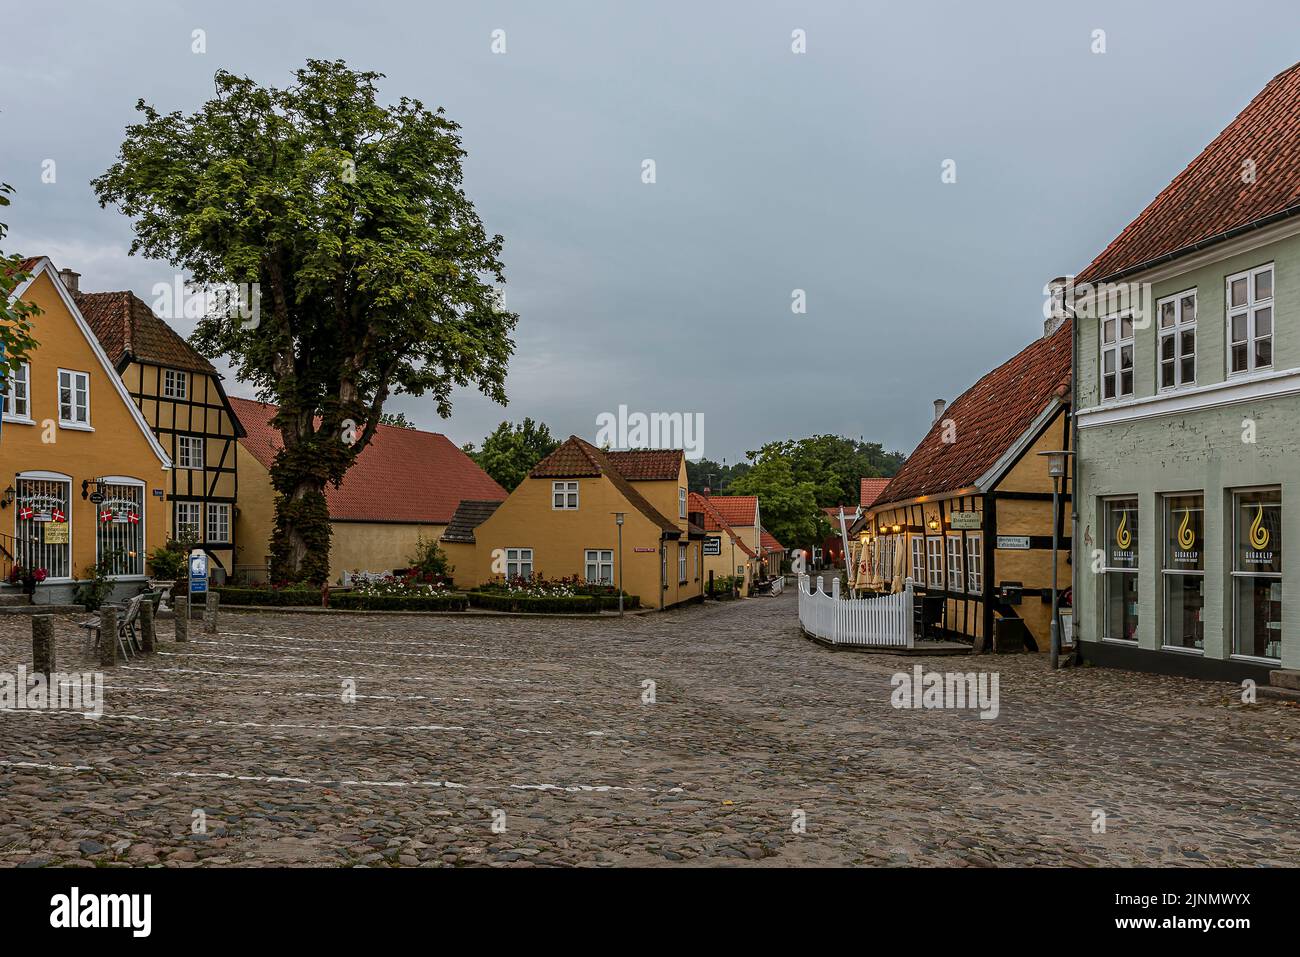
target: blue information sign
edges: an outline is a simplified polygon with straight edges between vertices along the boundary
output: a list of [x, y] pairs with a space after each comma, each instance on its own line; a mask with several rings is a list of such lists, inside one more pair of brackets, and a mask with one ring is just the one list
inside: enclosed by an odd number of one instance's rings
[[191, 595], [207, 593], [208, 589], [208, 565], [206, 553], [201, 549], [193, 549], [189, 557], [189, 591]]

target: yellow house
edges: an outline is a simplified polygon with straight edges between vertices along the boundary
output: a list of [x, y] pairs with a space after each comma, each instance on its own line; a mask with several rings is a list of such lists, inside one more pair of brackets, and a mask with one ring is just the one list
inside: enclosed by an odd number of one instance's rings
[[166, 542], [167, 522], [163, 498], [172, 465], [48, 257], [25, 260], [23, 270], [31, 275], [12, 295], [41, 309], [32, 326], [39, 344], [24, 367], [5, 384], [0, 439], [0, 579], [7, 579], [14, 565], [45, 569], [48, 577], [38, 591], [39, 602], [66, 602], [98, 561], [110, 563], [110, 576], [120, 584], [113, 598], [127, 597], [145, 578], [147, 553]]
[[[871, 591], [899, 591], [910, 577], [926, 610], [929, 634], [972, 641], [989, 641], [998, 627], [1023, 627], [1028, 648], [1046, 651], [1050, 642], [1053, 516], [1052, 481], [1043, 452], [1069, 450], [1071, 335], [1069, 323], [1048, 326], [1045, 335], [981, 379], [946, 409], [940, 400], [929, 432], [853, 528], [860, 546], [856, 560], [856, 586]], [[1058, 594], [1069, 588], [1071, 467], [1063, 483], [1058, 523]]]
[[[380, 424], [371, 443], [361, 452], [338, 488], [327, 485], [325, 494], [332, 527], [330, 580], [338, 583], [354, 572], [385, 573], [408, 566], [420, 540], [437, 542], [449, 525], [458, 506], [465, 499], [502, 501], [508, 493], [443, 434]], [[237, 449], [240, 491], [236, 522], [237, 556], [235, 565], [240, 581], [265, 583], [269, 580], [270, 542], [275, 520], [275, 493], [268, 473], [283, 442], [279, 431], [271, 422], [279, 407], [233, 396], [230, 401], [245, 430]]]
[[[703, 599], [702, 528], [689, 512], [685, 459], [682, 450], [603, 451], [573, 435], [537, 465], [504, 502], [494, 508], [462, 506], [462, 522], [454, 522], [442, 543], [456, 567], [454, 578], [459, 586], [469, 587], [503, 576], [513, 578], [570, 578], [617, 585], [641, 599], [642, 607], [663, 608]], [[620, 551], [617, 515], [623, 516]], [[474, 563], [467, 562], [471, 537]]]
[[728, 506], [728, 512], [742, 521], [748, 520], [750, 515], [757, 521], [757, 499], [749, 496], [713, 496], [690, 493], [690, 508], [701, 515], [706, 537], [702, 546], [706, 583], [711, 575], [714, 580], [736, 575], [742, 576], [741, 595], [746, 596], [757, 572], [760, 560], [759, 553], [749, 545], [753, 537], [746, 534], [747, 528], [736, 529], [728, 522], [718, 504], [728, 499], [745, 500]]
[[143, 301], [130, 292], [79, 293], [77, 274], [65, 269], [60, 274], [78, 306], [174, 465], [166, 495], [167, 533], [173, 539], [192, 541], [208, 553], [211, 576], [220, 584], [233, 572], [236, 545], [234, 515], [238, 493], [235, 445], [244, 432], [227, 399], [220, 374]]

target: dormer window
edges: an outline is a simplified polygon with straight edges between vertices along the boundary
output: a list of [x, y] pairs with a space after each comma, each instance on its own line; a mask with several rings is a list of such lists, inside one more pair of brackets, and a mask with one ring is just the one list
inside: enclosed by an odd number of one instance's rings
[[557, 481], [552, 483], [553, 509], [558, 510], [578, 510], [578, 481]]
[[165, 369], [163, 376], [163, 396], [166, 398], [184, 400], [188, 398], [188, 384], [189, 376], [187, 372], [170, 369]]

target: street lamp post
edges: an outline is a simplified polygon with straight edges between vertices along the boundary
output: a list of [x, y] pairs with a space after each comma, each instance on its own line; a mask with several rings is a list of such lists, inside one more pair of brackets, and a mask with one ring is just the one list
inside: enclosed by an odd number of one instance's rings
[[623, 584], [622, 528], [624, 524], [625, 513], [621, 512], [614, 512], [617, 531], [618, 575], [618, 608], [619, 616], [624, 617]]
[[1066, 460], [1073, 452], [1060, 450], [1038, 452], [1038, 454], [1047, 457], [1048, 471], [1053, 483], [1052, 536], [1052, 565], [1050, 641], [1050, 668], [1054, 671], [1059, 667], [1060, 647], [1060, 639], [1058, 613], [1058, 582], [1059, 510], [1061, 481], [1067, 475]]

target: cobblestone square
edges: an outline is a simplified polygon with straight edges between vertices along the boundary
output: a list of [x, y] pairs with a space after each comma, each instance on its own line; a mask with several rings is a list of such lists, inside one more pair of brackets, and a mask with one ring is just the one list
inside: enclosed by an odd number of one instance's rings
[[[1300, 863], [1300, 767], [1295, 707], [1271, 702], [1245, 706], [1234, 686], [1092, 668], [1048, 673], [1045, 657], [911, 658], [829, 651], [800, 637], [793, 588], [784, 596], [612, 620], [222, 613], [220, 635], [205, 635], [196, 622], [188, 645], [173, 643], [171, 621], [160, 622], [160, 652], [107, 671], [102, 719], [66, 713], [0, 711], [0, 865], [88, 864], [396, 866], [489, 865], [1111, 865], [1272, 866]], [[892, 708], [890, 676], [918, 664], [929, 670], [998, 671], [1001, 709], [993, 721], [972, 711], [911, 711]], [[30, 621], [0, 617], [0, 671], [31, 665]], [[80, 615], [56, 620], [60, 670], [95, 670], [81, 655]], [[1105, 812], [1105, 833], [1094, 832], [1094, 811]]]

